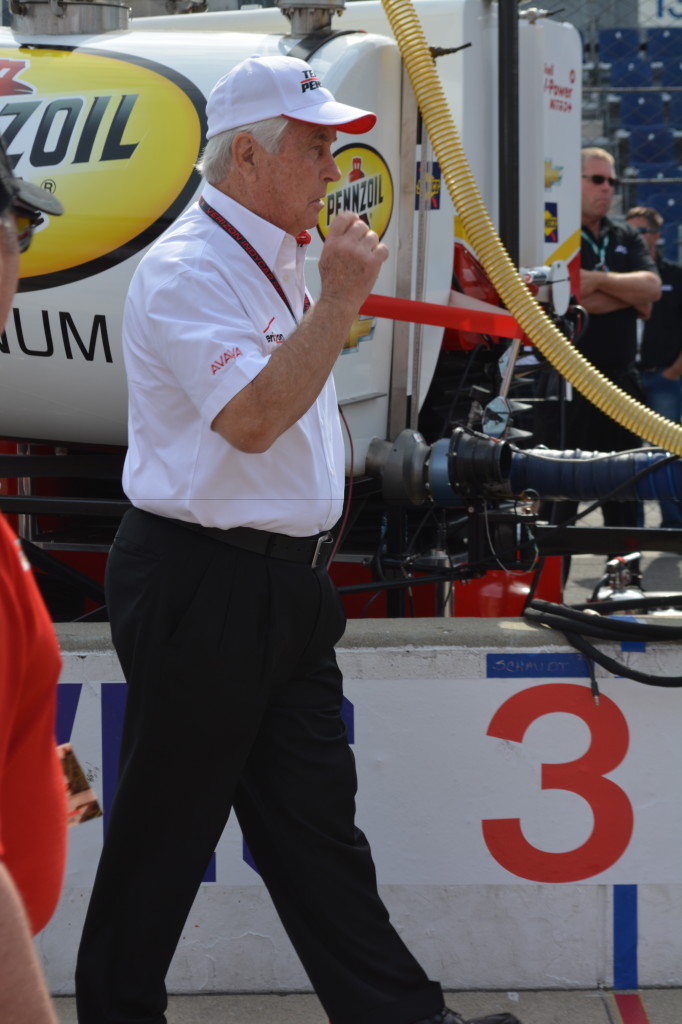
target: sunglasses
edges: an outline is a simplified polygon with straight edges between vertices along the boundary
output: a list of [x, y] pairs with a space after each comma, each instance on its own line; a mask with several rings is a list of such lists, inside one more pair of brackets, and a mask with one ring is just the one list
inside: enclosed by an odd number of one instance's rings
[[653, 229], [648, 227], [640, 226], [635, 226], [635, 231], [642, 235], [651, 234], [656, 234], [658, 233], [657, 229]]
[[17, 237], [19, 253], [22, 254], [26, 252], [30, 245], [35, 228], [43, 222], [43, 218], [41, 214], [37, 213], [29, 213], [14, 206], [13, 210], [17, 231]]
[[615, 188], [619, 180], [613, 177], [609, 177], [599, 174], [593, 174], [591, 175], [582, 175], [583, 178], [590, 180], [593, 184], [598, 186], [608, 182], [609, 186]]

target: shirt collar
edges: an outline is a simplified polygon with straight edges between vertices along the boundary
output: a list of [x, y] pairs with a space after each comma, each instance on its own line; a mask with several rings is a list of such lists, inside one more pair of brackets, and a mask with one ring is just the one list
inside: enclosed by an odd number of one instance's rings
[[598, 238], [602, 238], [609, 232], [613, 225], [613, 222], [607, 217], [603, 217], [601, 221], [599, 231]]
[[589, 228], [583, 224], [580, 229], [594, 238], [600, 239], [610, 230], [614, 223], [607, 217], [603, 217], [600, 222], [598, 232], [595, 237]]
[[282, 247], [289, 239], [289, 245], [295, 244], [295, 240], [282, 229], [263, 219], [205, 181], [201, 191], [206, 201], [232, 224], [251, 244], [268, 265], [274, 268], [278, 262]]

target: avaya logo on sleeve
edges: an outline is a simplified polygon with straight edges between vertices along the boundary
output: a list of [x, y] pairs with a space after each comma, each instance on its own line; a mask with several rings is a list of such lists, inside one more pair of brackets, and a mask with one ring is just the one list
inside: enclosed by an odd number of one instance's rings
[[243, 354], [237, 345], [235, 347], [228, 349], [215, 361], [211, 363], [211, 373], [214, 375], [227, 365], [232, 360]]

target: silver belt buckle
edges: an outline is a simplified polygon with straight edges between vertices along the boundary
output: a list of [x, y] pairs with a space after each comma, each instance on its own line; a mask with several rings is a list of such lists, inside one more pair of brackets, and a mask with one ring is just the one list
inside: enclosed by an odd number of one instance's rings
[[325, 533], [318, 538], [311, 563], [311, 567], [314, 568], [318, 565], [323, 547], [332, 541], [332, 535], [329, 533]]

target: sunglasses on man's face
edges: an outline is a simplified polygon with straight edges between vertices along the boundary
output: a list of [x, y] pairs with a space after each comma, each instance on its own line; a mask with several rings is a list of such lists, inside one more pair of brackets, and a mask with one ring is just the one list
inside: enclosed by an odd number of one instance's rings
[[27, 251], [31, 243], [34, 230], [43, 220], [42, 214], [36, 213], [30, 213], [15, 207], [13, 211], [14, 213], [17, 230], [17, 237], [19, 253], [22, 254]]
[[616, 178], [598, 174], [593, 174], [591, 175], [582, 175], [583, 178], [590, 180], [593, 184], [598, 186], [602, 185], [606, 182], [608, 182], [609, 186], [613, 188], [617, 185], [618, 181]]
[[658, 231], [649, 227], [639, 226], [635, 226], [635, 231], [642, 235], [651, 234], [657, 234]]

